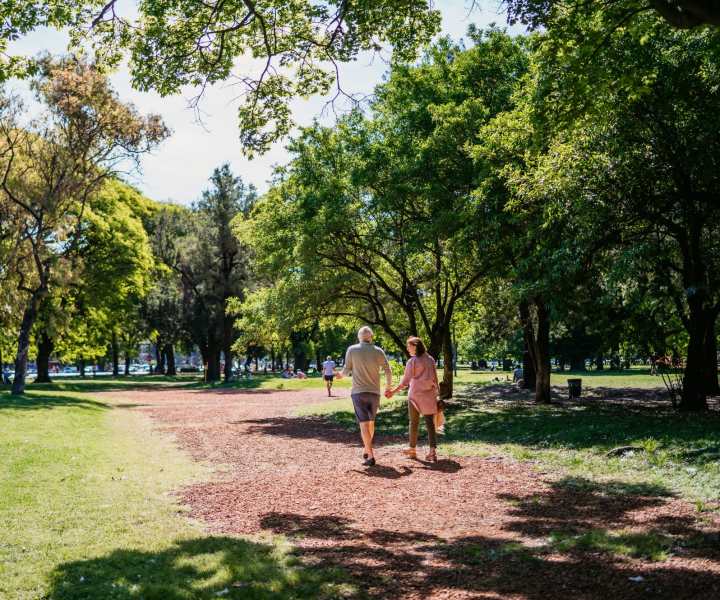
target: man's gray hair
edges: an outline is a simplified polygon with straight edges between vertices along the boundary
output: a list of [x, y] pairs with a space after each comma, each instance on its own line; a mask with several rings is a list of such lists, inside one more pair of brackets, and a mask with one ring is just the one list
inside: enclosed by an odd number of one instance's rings
[[359, 341], [363, 342], [363, 341], [367, 342], [372, 341], [374, 335], [372, 329], [368, 326], [362, 326], [358, 331], [357, 336]]

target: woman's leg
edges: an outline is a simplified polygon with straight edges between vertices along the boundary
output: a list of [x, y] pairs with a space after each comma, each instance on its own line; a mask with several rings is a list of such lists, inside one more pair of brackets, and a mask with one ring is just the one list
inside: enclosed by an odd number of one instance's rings
[[434, 415], [424, 415], [424, 417], [428, 434], [428, 442], [431, 449], [436, 449], [436, 432], [435, 428]]
[[409, 421], [409, 448], [415, 448], [417, 444], [419, 426], [420, 414], [419, 412], [412, 402], [408, 401]]

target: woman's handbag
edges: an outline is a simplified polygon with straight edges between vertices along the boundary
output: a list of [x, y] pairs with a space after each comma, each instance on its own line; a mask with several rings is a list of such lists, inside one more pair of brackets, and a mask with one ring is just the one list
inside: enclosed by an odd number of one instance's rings
[[444, 431], [445, 421], [444, 412], [446, 405], [445, 401], [441, 399], [438, 399], [437, 404], [438, 411], [435, 413], [434, 418], [436, 433], [440, 434], [444, 434], [446, 432]]

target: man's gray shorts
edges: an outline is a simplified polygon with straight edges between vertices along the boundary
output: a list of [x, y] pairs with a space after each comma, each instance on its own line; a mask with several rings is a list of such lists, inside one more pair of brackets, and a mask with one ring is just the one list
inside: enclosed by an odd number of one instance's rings
[[364, 392], [350, 394], [351, 396], [355, 412], [358, 422], [363, 422], [374, 421], [378, 410], [380, 398], [380, 394]]

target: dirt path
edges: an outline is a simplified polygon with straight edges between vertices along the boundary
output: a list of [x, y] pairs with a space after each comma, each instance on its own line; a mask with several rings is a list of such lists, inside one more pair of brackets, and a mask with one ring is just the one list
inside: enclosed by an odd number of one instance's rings
[[[380, 439], [377, 468], [363, 469], [357, 437], [318, 418], [292, 416], [299, 405], [323, 401], [322, 390], [273, 392], [257, 390], [206, 391], [167, 389], [107, 393], [117, 403], [125, 403], [153, 417], [160, 429], [175, 434], [181, 446], [195, 458], [227, 466], [218, 480], [182, 490], [180, 496], [212, 532], [243, 534], [270, 531], [291, 537], [304, 563], [343, 567], [352, 582], [370, 596], [384, 598], [446, 598], [601, 599], [668, 598], [705, 599], [720, 598], [720, 537], [707, 523], [701, 523], [692, 506], [651, 488], [588, 484], [576, 489], [525, 464], [497, 457], [445, 459], [433, 466], [399, 456], [402, 439]], [[576, 544], [560, 553], [546, 549], [551, 534], [569, 538], [590, 532], [602, 541], [605, 530], [622, 532], [629, 546], [642, 544], [636, 533], [662, 535], [674, 540], [671, 559], [659, 562], [615, 556]]]

